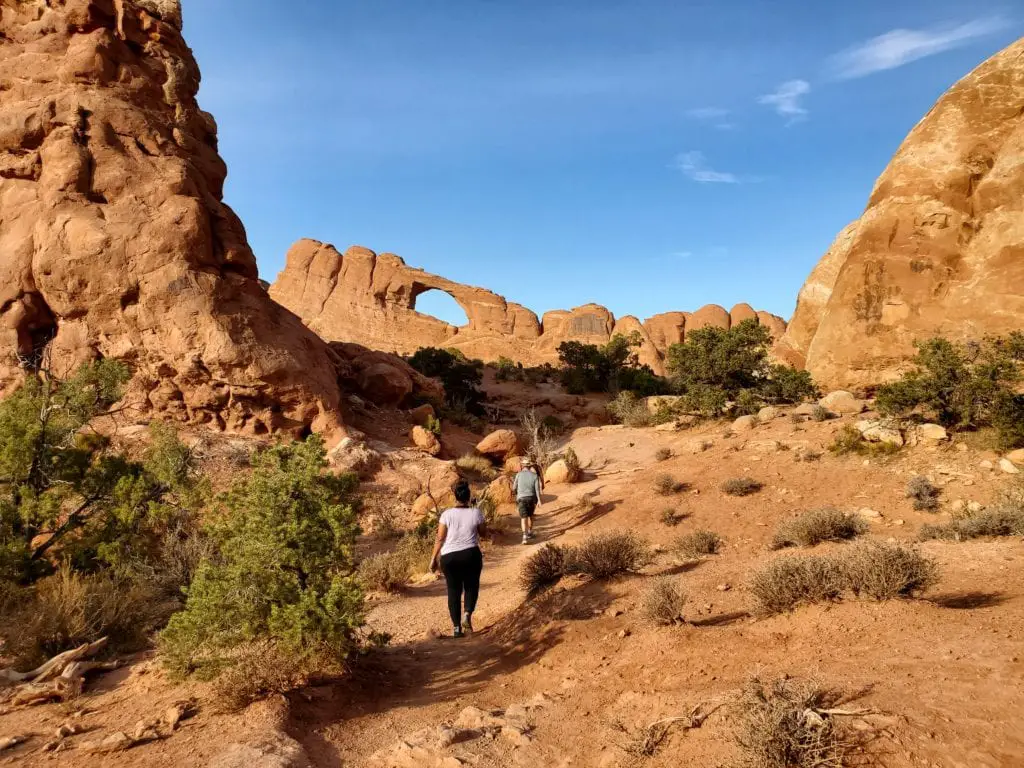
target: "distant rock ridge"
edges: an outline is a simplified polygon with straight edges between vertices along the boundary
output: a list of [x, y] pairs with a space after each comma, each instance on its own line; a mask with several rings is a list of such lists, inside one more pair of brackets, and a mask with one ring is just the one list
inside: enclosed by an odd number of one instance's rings
[[250, 434], [322, 432], [329, 437], [341, 434], [339, 371], [351, 365], [270, 298], [258, 282], [256, 263], [240, 221], [221, 200], [226, 169], [217, 151], [216, 124], [195, 102], [201, 74], [181, 34], [180, 0], [2, 0], [0, 8], [0, 391], [8, 390], [44, 356], [58, 373], [99, 357], [124, 359], [135, 372], [126, 401], [133, 416], [155, 415]]
[[[557, 346], [568, 340], [604, 345], [616, 334], [639, 333], [643, 341], [639, 359], [660, 373], [664, 371], [664, 356], [669, 346], [684, 340], [686, 332], [709, 326], [725, 328], [746, 319], [755, 319], [769, 328], [777, 339], [786, 332], [784, 319], [740, 303], [730, 311], [712, 304], [693, 312], [669, 312], [641, 321], [632, 315], [616, 319], [608, 309], [596, 304], [548, 312], [540, 318], [530, 310], [488, 290], [462, 284], [407, 266], [401, 257], [356, 246], [342, 253], [330, 245], [308, 239], [297, 242], [288, 252], [286, 266], [269, 290], [272, 298], [299, 316], [307, 326], [328, 341], [349, 341], [380, 350], [409, 354], [424, 346], [453, 347], [472, 357], [491, 362], [502, 356], [529, 365], [557, 361]], [[449, 294], [466, 313], [468, 324], [460, 328], [416, 311], [416, 298], [432, 289]]]
[[985, 62], [953, 86], [910, 133], [874, 187], [863, 216], [845, 229], [813, 272], [804, 287], [787, 334], [777, 346], [777, 354], [792, 363], [806, 367], [818, 382], [833, 388], [863, 387], [889, 381], [906, 369], [915, 342], [938, 334], [960, 342], [1024, 329], [1024, 42], [1022, 38]]

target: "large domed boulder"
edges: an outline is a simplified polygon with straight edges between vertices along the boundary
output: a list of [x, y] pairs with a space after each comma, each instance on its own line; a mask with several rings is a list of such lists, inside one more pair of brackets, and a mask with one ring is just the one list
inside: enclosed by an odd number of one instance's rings
[[0, 329], [0, 390], [9, 389], [45, 355], [51, 369], [64, 372], [87, 360], [110, 358], [125, 360], [134, 373], [125, 403], [142, 418], [154, 415], [256, 435], [279, 432], [300, 436], [311, 429], [340, 437], [340, 395], [333, 357], [326, 344], [289, 312], [271, 300], [259, 282], [256, 262], [239, 219], [221, 200], [227, 170], [217, 151], [217, 123], [195, 102], [201, 74], [181, 32], [180, 4], [175, 0], [74, 0], [51, 2], [3, 2], [0, 11]]
[[518, 436], [514, 431], [506, 429], [500, 429], [489, 434], [477, 444], [476, 449], [478, 453], [500, 463], [511, 457], [521, 454], [521, 444]]
[[1024, 137], [1024, 42], [1022, 38], [985, 62], [951, 88], [911, 132], [875, 185], [863, 216], [841, 235], [802, 293], [800, 306], [782, 346], [793, 361], [804, 355], [807, 368], [818, 382], [829, 387], [855, 388], [891, 380], [906, 370], [916, 341], [939, 335], [961, 342], [1020, 329], [1024, 309]]

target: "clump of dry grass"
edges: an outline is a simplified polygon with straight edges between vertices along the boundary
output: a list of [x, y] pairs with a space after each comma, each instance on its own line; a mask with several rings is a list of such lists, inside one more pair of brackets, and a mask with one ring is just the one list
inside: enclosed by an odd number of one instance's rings
[[528, 596], [532, 597], [557, 584], [566, 573], [566, 548], [552, 544], [547, 544], [539, 549], [523, 562], [519, 579], [521, 587], [526, 591]]
[[476, 454], [467, 454], [455, 460], [455, 464], [460, 473], [467, 478], [472, 480], [489, 481], [494, 480], [499, 474], [499, 472], [486, 457]]
[[647, 541], [630, 531], [612, 531], [593, 534], [578, 545], [570, 549], [567, 561], [567, 572], [584, 575], [601, 580], [625, 573], [638, 571], [651, 562], [653, 554]]
[[906, 497], [913, 500], [914, 509], [920, 511], [936, 511], [939, 506], [938, 498], [941, 492], [926, 476], [916, 476], [909, 481], [906, 487]]
[[386, 592], [396, 592], [409, 581], [412, 575], [412, 569], [408, 557], [398, 549], [374, 555], [363, 560], [358, 566], [357, 573], [359, 581], [365, 589]]
[[916, 595], [934, 585], [938, 580], [938, 573], [936, 564], [913, 548], [897, 544], [873, 541], [866, 541], [854, 545], [841, 556], [841, 564], [846, 576], [847, 586], [857, 595], [865, 594], [876, 600], [885, 600]]
[[935, 540], [944, 540], [961, 541], [978, 538], [989, 537], [1024, 536], [1024, 511], [998, 507], [967, 515], [943, 524], [926, 524], [921, 527], [918, 537], [920, 541]]
[[644, 615], [651, 621], [660, 625], [671, 625], [685, 622], [684, 610], [687, 599], [686, 594], [679, 584], [677, 580], [667, 577], [656, 580], [645, 592], [642, 606]]
[[757, 612], [766, 615], [786, 612], [803, 603], [812, 603], [833, 600], [840, 597], [846, 585], [845, 572], [835, 558], [809, 555], [776, 557], [755, 571], [749, 581], [749, 589], [755, 600]]
[[659, 519], [662, 524], [671, 527], [678, 525], [685, 517], [685, 515], [678, 513], [674, 507], [665, 507], [659, 514]]
[[810, 414], [811, 421], [821, 422], [833, 419], [836, 415], [820, 404], [813, 407]]
[[717, 533], [705, 530], [698, 530], [693, 533], [679, 537], [673, 544], [673, 549], [685, 557], [699, 557], [717, 554], [724, 542]]
[[728, 495], [742, 497], [754, 494], [760, 491], [764, 487], [762, 482], [748, 477], [728, 479], [721, 487], [721, 490]]
[[653, 488], [657, 494], [664, 496], [668, 496], [682, 492], [687, 486], [685, 482], [678, 481], [670, 474], [664, 473], [659, 475], [654, 479]]
[[65, 566], [57, 573], [40, 581], [31, 587], [10, 591], [5, 602], [0, 629], [0, 644], [4, 655], [13, 658], [19, 666], [30, 667], [73, 647], [109, 636], [111, 645], [116, 650], [133, 651], [143, 646], [149, 633], [166, 618], [165, 606], [154, 589], [131, 582], [118, 580], [105, 574], [80, 574]]
[[805, 513], [782, 524], [776, 532], [771, 545], [772, 550], [795, 546], [814, 546], [825, 541], [838, 541], [851, 539], [867, 531], [868, 525], [858, 514], [839, 511], [833, 508], [825, 508]]
[[213, 684], [219, 707], [225, 712], [236, 712], [244, 709], [254, 702], [271, 696], [284, 694], [302, 687], [308, 683], [310, 664], [297, 654], [282, 651], [271, 641], [258, 641], [244, 647], [231, 661], [230, 666], [220, 673]]
[[767, 615], [788, 611], [801, 604], [839, 599], [846, 592], [881, 600], [914, 596], [938, 582], [937, 565], [914, 549], [897, 544], [870, 541], [853, 545], [838, 554], [821, 556], [807, 555], [778, 557], [753, 572], [749, 586], [759, 613]]
[[668, 460], [672, 458], [674, 454], [671, 448], [666, 447], [662, 447], [656, 452], [655, 456], [656, 460], [660, 462]]
[[854, 745], [825, 711], [835, 706], [840, 696], [811, 681], [800, 681], [789, 678], [780, 678], [766, 682], [756, 677], [747, 682], [736, 702], [737, 720], [734, 738], [743, 755], [740, 764], [744, 768], [841, 768]]

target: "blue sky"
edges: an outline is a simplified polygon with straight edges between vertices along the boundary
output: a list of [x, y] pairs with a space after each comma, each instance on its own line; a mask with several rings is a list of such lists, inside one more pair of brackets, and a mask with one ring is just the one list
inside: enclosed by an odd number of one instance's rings
[[[853, 4], [794, 0], [290, 0], [183, 0], [186, 34], [204, 74], [199, 103], [216, 116], [229, 175], [226, 198], [243, 218], [264, 279], [275, 279], [290, 244], [302, 237], [399, 253], [406, 262], [461, 282], [485, 286], [540, 313], [596, 301], [622, 317], [746, 302], [789, 318], [802, 282], [840, 229], [861, 214], [873, 183], [909, 130], [952, 83], [1024, 32], [1024, 17], [1011, 0], [864, 0]], [[464, 323], [424, 297], [419, 307]]]

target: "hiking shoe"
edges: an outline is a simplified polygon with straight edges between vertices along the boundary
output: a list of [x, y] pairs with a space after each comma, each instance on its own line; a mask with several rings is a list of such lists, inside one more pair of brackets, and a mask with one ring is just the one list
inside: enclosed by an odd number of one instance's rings
[[466, 635], [472, 635], [473, 631], [471, 616], [469, 613], [464, 613], [462, 621], [462, 626], [463, 630]]
[[530, 538], [526, 535], [524, 535], [522, 541], [523, 545], [529, 544]]
[[453, 630], [453, 638], [458, 639], [465, 637], [462, 627], [455, 627]]

